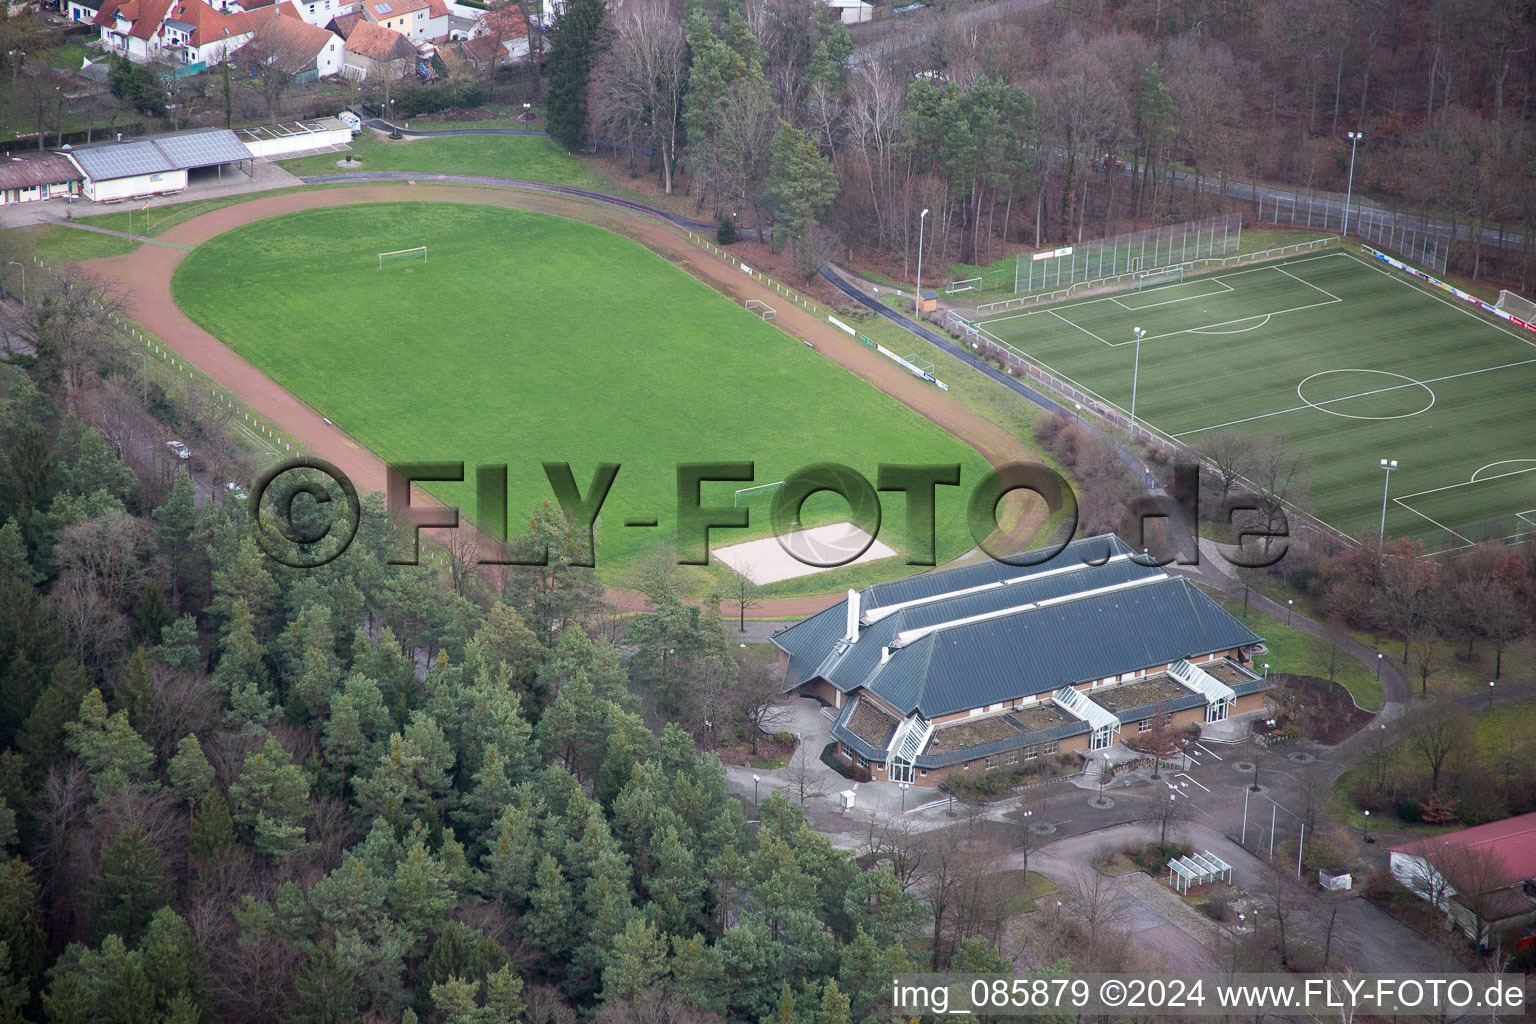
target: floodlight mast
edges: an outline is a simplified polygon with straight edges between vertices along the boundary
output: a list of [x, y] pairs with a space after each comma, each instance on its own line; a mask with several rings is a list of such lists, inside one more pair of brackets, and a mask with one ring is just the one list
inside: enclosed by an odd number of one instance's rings
[[1352, 181], [1357, 143], [1364, 138], [1364, 132], [1351, 131], [1346, 134], [1351, 142], [1351, 154], [1346, 199], [1341, 236], [1347, 235], [1349, 218], [1352, 199]]
[[1384, 546], [1385, 525], [1390, 477], [1390, 472], [1399, 466], [1397, 460], [1383, 458], [1379, 460], [1379, 465], [1385, 472], [1383, 498], [1378, 543], [1378, 560], [1382, 557]]
[[916, 287], [914, 298], [914, 316], [921, 316], [921, 277], [925, 220], [930, 211], [928, 208], [924, 208], [920, 215], [920, 234], [917, 266]]
[[1148, 332], [1137, 326], [1133, 331], [1135, 347], [1134, 354], [1132, 392], [1130, 409], [1129, 413], [1131, 432], [1133, 439], [1136, 425], [1136, 396], [1139, 373], [1139, 345]]

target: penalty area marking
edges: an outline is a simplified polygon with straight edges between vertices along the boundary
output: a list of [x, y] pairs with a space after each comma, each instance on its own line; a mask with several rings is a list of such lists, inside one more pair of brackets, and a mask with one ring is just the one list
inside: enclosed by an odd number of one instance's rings
[[[1252, 319], [1256, 321], [1247, 327], [1237, 328], [1229, 330], [1191, 329], [1185, 333], [1205, 335], [1227, 335], [1243, 333], [1261, 328], [1266, 325], [1274, 314], [1267, 314]], [[1233, 323], [1240, 323], [1244, 321], [1236, 321]]]
[[[1497, 461], [1478, 468], [1470, 476], [1468, 483], [1479, 482], [1477, 475], [1487, 469], [1502, 465], [1525, 463], [1536, 463], [1536, 459], [1510, 459]], [[1486, 479], [1491, 480], [1536, 470], [1536, 464], [1531, 469], [1518, 470], [1497, 474]]]

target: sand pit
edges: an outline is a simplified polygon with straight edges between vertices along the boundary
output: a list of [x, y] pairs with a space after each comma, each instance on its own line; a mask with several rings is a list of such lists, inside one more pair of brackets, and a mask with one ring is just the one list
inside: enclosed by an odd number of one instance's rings
[[[850, 523], [844, 522], [786, 534], [781, 538], [771, 537], [712, 550], [712, 554], [737, 572], [760, 585], [811, 575], [842, 566], [825, 567], [807, 564], [807, 560], [827, 562], [842, 560], [869, 541], [869, 534]], [[894, 556], [898, 552], [876, 539], [861, 556], [846, 564], [859, 565]]]

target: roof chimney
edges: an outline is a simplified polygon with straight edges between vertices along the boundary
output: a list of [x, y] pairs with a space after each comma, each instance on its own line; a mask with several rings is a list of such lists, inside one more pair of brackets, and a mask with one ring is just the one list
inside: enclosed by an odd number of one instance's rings
[[888, 646], [882, 646], [881, 659], [880, 663], [882, 666], [888, 663], [892, 656], [892, 649]]
[[847, 614], [846, 620], [845, 639], [850, 643], [856, 643], [859, 637], [860, 600], [858, 591], [852, 589], [848, 591], [846, 608]]

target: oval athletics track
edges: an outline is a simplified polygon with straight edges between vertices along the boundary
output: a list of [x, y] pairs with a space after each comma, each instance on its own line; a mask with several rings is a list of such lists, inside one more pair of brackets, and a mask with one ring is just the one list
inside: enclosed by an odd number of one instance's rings
[[[208, 212], [167, 230], [158, 239], [192, 247], [239, 226], [283, 214], [327, 207], [382, 201], [451, 202], [508, 207], [566, 217], [613, 231], [651, 249], [740, 304], [754, 297], [778, 309], [775, 326], [813, 345], [818, 352], [973, 446], [991, 465], [1039, 459], [1015, 436], [860, 344], [819, 318], [688, 242], [672, 228], [624, 203], [613, 205], [518, 188], [404, 183], [350, 186], [261, 197]], [[133, 253], [90, 261], [82, 266], [108, 290], [122, 297], [125, 313], [165, 345], [205, 373], [303, 450], [331, 461], [350, 477], [361, 492], [384, 490], [385, 463], [361, 443], [322, 417], [190, 319], [173, 299], [172, 276], [188, 249], [146, 243]], [[771, 599], [758, 606], [758, 616], [809, 615], [839, 600], [841, 595]], [[1037, 512], [1021, 518], [1012, 531], [1024, 546], [1044, 520]], [[635, 608], [635, 595], [613, 591], [620, 607]]]

